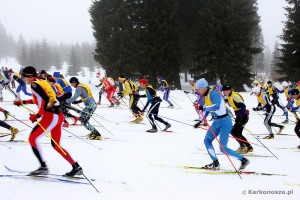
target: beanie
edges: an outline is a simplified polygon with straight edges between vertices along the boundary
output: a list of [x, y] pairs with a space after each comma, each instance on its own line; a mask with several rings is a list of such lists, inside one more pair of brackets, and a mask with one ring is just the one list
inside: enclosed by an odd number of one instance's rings
[[195, 81], [192, 77], [191, 79], [190, 77], [189, 82], [195, 82]]
[[22, 72], [22, 75], [25, 77], [30, 77], [31, 78], [36, 77], [37, 73], [36, 74], [36, 69], [35, 68], [31, 66], [28, 66], [24, 68]]
[[202, 78], [199, 80], [198, 81], [196, 85], [196, 89], [206, 89], [204, 88], [208, 87], [208, 82], [204, 79], [206, 78]]
[[272, 81], [268, 81], [267, 84], [272, 84]]
[[59, 77], [60, 76], [60, 72], [54, 72], [53, 75], [53, 77]]
[[282, 84], [282, 86], [288, 86], [288, 84], [285, 80]]
[[50, 76], [46, 79], [50, 82], [56, 82], [54, 78]]
[[140, 84], [147, 85], [147, 80], [146, 79], [142, 79], [138, 82], [140, 82]]
[[41, 70], [40, 74], [45, 74], [47, 72], [45, 70]]
[[77, 78], [75, 77], [71, 77], [69, 81], [71, 83], [78, 83], [79, 82]]
[[223, 87], [223, 91], [227, 91], [232, 89], [230, 85], [224, 85]]

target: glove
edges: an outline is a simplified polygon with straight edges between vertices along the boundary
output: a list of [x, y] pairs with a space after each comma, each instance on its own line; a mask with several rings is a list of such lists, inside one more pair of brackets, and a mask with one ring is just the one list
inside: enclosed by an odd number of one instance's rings
[[243, 117], [239, 115], [237, 117], [236, 115], [235, 122], [240, 122], [241, 121]]
[[117, 93], [117, 95], [121, 98], [123, 98], [124, 97], [122, 93]]
[[40, 118], [40, 115], [36, 114], [37, 115], [32, 114], [31, 113], [29, 118], [32, 123], [35, 123], [33, 122], [37, 121], [38, 118]]
[[201, 124], [201, 121], [197, 122], [195, 125], [194, 123], [194, 128], [198, 128]]
[[73, 104], [78, 104], [82, 102], [82, 100], [77, 100], [79, 101], [74, 101]]
[[258, 108], [253, 108], [252, 107], [253, 111], [258, 111]]
[[19, 106], [23, 105], [24, 104], [23, 101], [19, 100], [15, 101], [14, 100], [14, 105]]
[[97, 85], [95, 85], [95, 87], [100, 87]]
[[189, 92], [188, 91], [184, 91], [184, 93], [188, 94]]

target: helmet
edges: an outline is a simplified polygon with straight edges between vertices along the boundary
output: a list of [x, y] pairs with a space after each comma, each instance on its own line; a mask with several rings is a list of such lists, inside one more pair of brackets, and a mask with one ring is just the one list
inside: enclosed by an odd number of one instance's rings
[[253, 84], [258, 84], [258, 82], [259, 81], [255, 80], [254, 79]]

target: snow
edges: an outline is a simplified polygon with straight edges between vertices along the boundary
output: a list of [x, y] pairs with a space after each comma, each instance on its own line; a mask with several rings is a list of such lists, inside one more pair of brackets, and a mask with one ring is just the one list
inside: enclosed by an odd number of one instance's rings
[[[201, 129], [195, 129], [191, 126], [169, 120], [172, 119], [192, 125], [197, 116], [191, 102], [183, 91], [171, 91], [171, 96], [183, 109], [167, 109], [167, 102], [162, 102], [159, 114], [170, 119], [164, 119], [171, 123], [173, 133], [162, 132], [152, 133], [144, 132], [152, 127], [144, 116], [145, 125], [127, 124], [134, 119], [126, 106], [119, 108], [107, 108], [109, 103], [103, 94], [102, 105], [98, 107], [95, 113], [105, 118], [95, 116], [89, 121], [99, 130], [103, 137], [112, 138], [101, 141], [95, 141], [80, 139], [63, 130], [61, 145], [67, 149], [75, 160], [79, 162], [88, 178], [97, 179], [93, 183], [100, 193], [99, 193], [90, 185], [73, 184], [60, 182], [50, 182], [38, 180], [28, 180], [0, 177], [0, 200], [7, 200], [36, 200], [40, 199], [47, 200], [83, 199], [88, 200], [98, 199], [105, 200], [194, 200], [203, 199], [207, 200], [222, 199], [238, 200], [243, 199], [299, 199], [300, 191], [299, 186], [286, 185], [285, 183], [300, 184], [299, 163], [299, 149], [278, 149], [282, 148], [294, 148], [300, 144], [299, 138], [294, 134], [294, 125], [287, 125], [283, 132], [294, 136], [276, 135], [274, 140], [259, 140], [277, 156], [278, 160], [265, 148], [253, 144], [254, 154], [263, 155], [271, 157], [249, 157], [250, 163], [245, 171], [252, 171], [268, 173], [284, 174], [287, 176], [273, 176], [241, 175], [242, 179], [237, 175], [214, 175], [195, 173], [202, 170], [176, 168], [176, 166], [202, 166], [212, 162], [206, 151], [201, 151], [197, 148], [206, 149], [203, 142], [206, 131]], [[28, 143], [10, 143], [8, 137], [1, 137], [0, 142], [0, 174], [12, 174], [4, 168], [4, 164], [13, 169], [29, 172], [38, 168], [39, 164]], [[39, 140], [50, 173], [63, 174], [71, 169], [70, 165], [52, 148], [49, 137], [45, 136]], [[267, 130], [264, 125], [261, 116], [250, 110], [250, 119], [246, 127], [251, 133], [260, 134], [268, 134]], [[9, 111], [19, 119], [26, 120], [29, 115], [27, 110], [15, 106], [10, 102], [1, 102], [0, 106]], [[98, 99], [98, 89], [93, 86], [98, 83], [94, 72], [90, 73], [86, 70], [85, 77], [80, 76], [79, 80], [90, 85], [95, 99]], [[27, 140], [31, 129], [23, 124], [16, 121], [8, 121], [9, 124], [23, 131], [16, 136], [15, 140]], [[256, 96], [250, 96], [249, 92], [241, 93], [249, 109], [257, 105]], [[67, 130], [78, 136], [83, 136], [89, 133], [83, 126], [71, 126]], [[218, 155], [222, 170], [234, 170], [231, 164], [225, 155]], [[275, 194], [250, 194], [258, 190], [267, 191], [293, 191], [291, 195]], [[278, 123], [283, 121], [282, 111], [278, 107], [273, 121]], [[17, 71], [19, 67], [14, 59], [9, 59], [10, 64], [6, 63], [1, 59], [1, 66], [11, 65]], [[7, 90], [3, 90], [4, 101], [13, 101], [14, 97]], [[257, 144], [261, 144], [244, 129], [244, 134], [249, 141]], [[231, 149], [238, 149], [238, 143], [230, 137], [228, 145]], [[231, 158], [234, 165], [239, 168], [241, 162]], [[220, 152], [218, 142], [214, 141], [215, 150]], [[37, 111], [36, 105], [26, 105], [32, 110]], [[281, 94], [281, 102], [285, 104], [285, 96]], [[10, 131], [0, 127], [0, 131], [5, 133]], [[35, 126], [29, 121], [23, 121], [30, 126]], [[289, 116], [290, 120], [295, 120], [294, 116]], [[99, 121], [109, 132], [99, 125]], [[21, 93], [22, 98], [27, 99], [25, 95]], [[66, 66], [60, 71], [65, 72]], [[49, 73], [55, 72], [54, 67]], [[108, 121], [112, 121], [119, 124], [117, 125]], [[195, 96], [189, 95], [194, 100]], [[145, 104], [145, 98], [141, 101]], [[0, 114], [1, 120], [4, 116]], [[163, 129], [164, 125], [159, 124]], [[243, 191], [249, 194], [244, 195]], [[162, 96], [162, 92], [157, 93]], [[124, 100], [127, 104], [129, 100]], [[164, 165], [163, 167], [155, 165]]]

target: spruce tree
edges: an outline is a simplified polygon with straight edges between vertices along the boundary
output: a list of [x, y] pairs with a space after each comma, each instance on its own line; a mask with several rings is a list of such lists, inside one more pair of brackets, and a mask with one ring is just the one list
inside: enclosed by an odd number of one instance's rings
[[282, 54], [277, 65], [279, 68], [277, 72], [284, 75], [282, 78], [279, 78], [280, 81], [287, 80], [294, 82], [298, 82], [300, 78], [300, 40], [300, 0], [286, 0], [289, 6], [284, 9], [287, 11], [287, 20], [284, 24], [284, 29], [281, 38], [285, 43], [280, 46], [282, 47], [280, 50]]
[[78, 53], [77, 49], [73, 46], [72, 47], [70, 53], [68, 65], [69, 65], [68, 68], [67, 74], [70, 76], [78, 76], [78, 72], [80, 72], [80, 66], [81, 66]]

